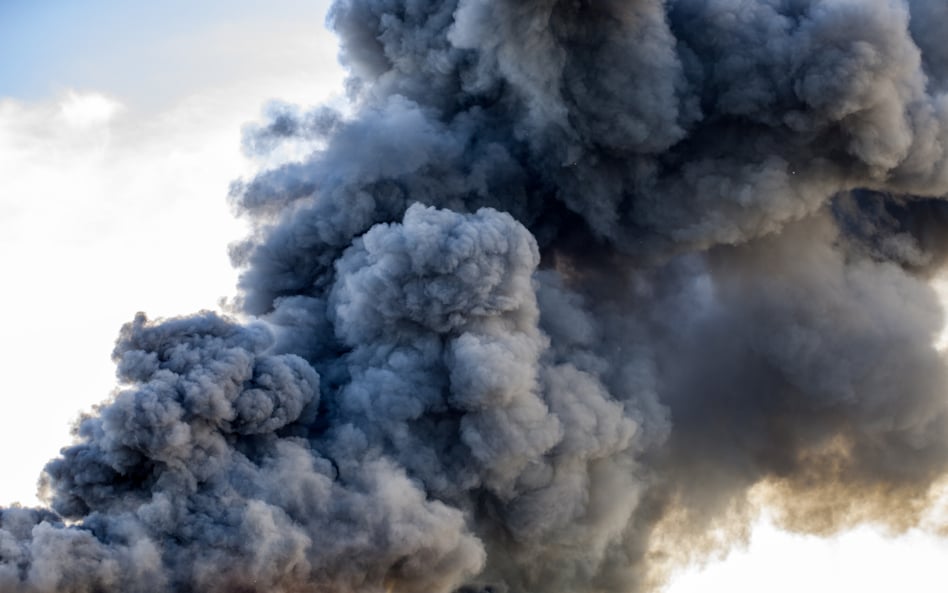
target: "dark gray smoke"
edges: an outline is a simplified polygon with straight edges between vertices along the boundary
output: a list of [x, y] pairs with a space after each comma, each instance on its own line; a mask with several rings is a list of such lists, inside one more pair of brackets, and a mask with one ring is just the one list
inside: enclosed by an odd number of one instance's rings
[[76, 427], [76, 442], [45, 468], [44, 489], [51, 510], [0, 510], [0, 591], [32, 592], [511, 592], [638, 591], [660, 584], [666, 560], [698, 554], [745, 531], [760, 491], [790, 527], [822, 534], [867, 519], [902, 529], [916, 524], [948, 467], [948, 363], [935, 346], [946, 320], [930, 281], [944, 268], [948, 238], [948, 8], [926, 0], [337, 0], [328, 19], [340, 37], [351, 112], [274, 105], [267, 122], [247, 128], [244, 147], [263, 155], [286, 143], [315, 147], [309, 156], [234, 184], [231, 198], [254, 232], [231, 252], [243, 272], [238, 306], [255, 320], [246, 324], [210, 313], [154, 322], [141, 316], [122, 329], [114, 354], [122, 388]]

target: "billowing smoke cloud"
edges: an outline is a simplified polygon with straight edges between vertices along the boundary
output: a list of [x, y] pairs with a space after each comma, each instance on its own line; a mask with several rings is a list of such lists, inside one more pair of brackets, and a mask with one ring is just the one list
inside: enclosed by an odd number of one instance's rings
[[751, 495], [763, 491], [790, 527], [821, 533], [869, 519], [901, 527], [915, 525], [948, 466], [948, 364], [935, 345], [946, 320], [930, 281], [943, 268], [948, 246], [948, 97], [948, 9], [924, 0], [455, 0], [338, 0], [329, 15], [349, 71], [347, 113], [274, 104], [269, 121], [246, 129], [244, 147], [263, 155], [289, 142], [312, 148], [310, 155], [233, 185], [232, 201], [254, 230], [231, 254], [243, 271], [238, 304], [251, 323], [207, 313], [156, 322], [140, 316], [122, 330], [114, 354], [122, 387], [76, 427], [76, 442], [46, 467], [43, 487], [51, 508], [0, 510], [0, 590], [30, 592], [502, 592], [638, 591], [659, 583], [663, 558], [742, 533], [753, 514]]

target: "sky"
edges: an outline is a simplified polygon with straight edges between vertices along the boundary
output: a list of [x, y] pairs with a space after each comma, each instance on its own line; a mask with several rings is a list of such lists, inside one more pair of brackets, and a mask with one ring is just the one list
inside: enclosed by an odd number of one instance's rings
[[[226, 200], [228, 184], [260, 167], [240, 153], [240, 127], [258, 118], [269, 99], [305, 105], [340, 101], [343, 73], [336, 60], [335, 40], [322, 26], [328, 2], [275, 1], [264, 4], [246, 0], [154, 3], [101, 0], [0, 0], [0, 268], [3, 272], [0, 372], [4, 378], [4, 412], [0, 417], [1, 506], [15, 502], [36, 505], [37, 478], [44, 463], [70, 442], [69, 428], [79, 415], [107, 397], [115, 384], [110, 351], [120, 326], [140, 310], [155, 318], [214, 308], [233, 294], [236, 276], [227, 259], [227, 244], [243, 235], [243, 225], [233, 217]], [[758, 522], [745, 548], [703, 565], [682, 569], [668, 589], [669, 593], [769, 591], [943, 591], [948, 584], [948, 543], [921, 529], [893, 538], [869, 526], [828, 539], [784, 533], [765, 517]]]
[[0, 502], [33, 503], [38, 470], [69, 440], [68, 429], [79, 413], [109, 395], [114, 383], [110, 349], [120, 326], [140, 310], [156, 318], [216, 307], [220, 299], [232, 294], [236, 278], [227, 256], [227, 244], [244, 233], [225, 202], [229, 183], [254, 169], [240, 152], [240, 126], [259, 117], [266, 102], [273, 97], [300, 102], [327, 100], [340, 89], [341, 71], [335, 59], [332, 39], [322, 26], [326, 3], [278, 2], [265, 13], [254, 12], [250, 3], [206, 2], [200, 12], [185, 2], [167, 2], [159, 9], [145, 3], [61, 1], [48, 3], [0, 2], [0, 263], [5, 272], [3, 297], [4, 337], [0, 352], [8, 390], [7, 412], [0, 420], [4, 470], [10, 481], [0, 484]]

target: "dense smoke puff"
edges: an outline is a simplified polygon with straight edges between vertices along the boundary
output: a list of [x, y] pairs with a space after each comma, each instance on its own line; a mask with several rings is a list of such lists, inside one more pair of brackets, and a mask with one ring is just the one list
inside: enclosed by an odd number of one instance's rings
[[512, 591], [637, 591], [661, 582], [662, 558], [747, 529], [750, 493], [764, 486], [790, 526], [820, 533], [864, 519], [905, 527], [916, 523], [934, 483], [948, 471], [948, 367], [935, 345], [945, 319], [930, 282], [946, 258], [948, 171], [948, 47], [942, 42], [948, 11], [923, 0], [763, 0], [450, 1], [338, 0], [329, 17], [341, 40], [352, 114], [274, 104], [268, 122], [247, 128], [244, 149], [263, 156], [291, 141], [314, 148], [309, 156], [235, 184], [231, 198], [255, 231], [231, 253], [242, 268], [240, 306], [259, 320], [247, 326], [209, 313], [155, 323], [140, 317], [123, 329], [115, 353], [122, 389], [77, 427], [77, 441], [47, 466], [45, 479], [52, 510], [5, 509], [0, 517], [0, 589], [16, 591]]

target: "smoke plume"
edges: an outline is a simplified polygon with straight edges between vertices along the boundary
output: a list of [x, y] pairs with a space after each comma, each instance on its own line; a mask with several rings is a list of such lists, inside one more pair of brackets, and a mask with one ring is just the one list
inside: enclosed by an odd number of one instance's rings
[[254, 229], [231, 253], [242, 272], [237, 303], [242, 321], [206, 312], [165, 321], [138, 317], [122, 329], [113, 354], [121, 387], [75, 427], [75, 442], [46, 466], [42, 485], [49, 509], [0, 509], [0, 590], [29, 593], [104, 592], [635, 592], [660, 584], [665, 559], [726, 544], [746, 530], [760, 491], [789, 527], [822, 534], [865, 520], [905, 528], [916, 524], [948, 467], [948, 363], [935, 345], [946, 320], [930, 281], [944, 268], [948, 242], [948, 11], [942, 3], [913, 0], [337, 0], [329, 16], [348, 72], [346, 112], [273, 104], [268, 120], [245, 129], [244, 150], [263, 156], [286, 144], [311, 147], [309, 155], [235, 183], [230, 198]]

